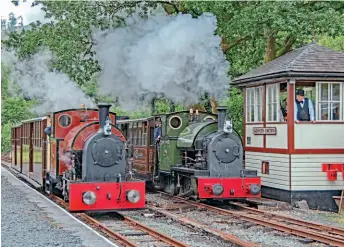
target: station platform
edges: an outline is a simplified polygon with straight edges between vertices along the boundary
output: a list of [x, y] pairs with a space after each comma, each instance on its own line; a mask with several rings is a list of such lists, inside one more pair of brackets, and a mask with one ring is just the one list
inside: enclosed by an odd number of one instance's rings
[[59, 207], [41, 194], [20, 180], [6, 169], [1, 166], [1, 238], [2, 246], [7, 247], [21, 247], [57, 246], [62, 247], [66, 246], [81, 247], [118, 247], [116, 245], [82, 222], [65, 210]]

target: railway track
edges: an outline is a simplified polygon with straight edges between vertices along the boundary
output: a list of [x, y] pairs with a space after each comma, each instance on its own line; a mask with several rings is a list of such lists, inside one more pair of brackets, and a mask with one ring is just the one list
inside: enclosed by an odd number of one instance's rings
[[287, 224], [291, 224], [299, 226], [308, 228], [314, 230], [320, 230], [325, 233], [325, 235], [331, 234], [336, 238], [344, 240], [344, 228], [329, 226], [312, 222], [293, 218], [275, 213], [268, 212], [261, 210], [245, 206], [239, 203], [229, 203], [229, 205], [236, 207], [248, 213], [255, 215], [263, 215], [268, 218], [273, 219], [279, 222], [284, 222]]
[[[180, 241], [173, 238], [130, 218], [131, 217], [124, 216], [116, 212], [112, 213], [112, 215], [117, 217], [115, 228], [109, 224], [104, 223], [85, 213], [72, 213], [77, 217], [113, 241], [127, 247], [157, 246], [172, 247], [188, 247], [188, 245]], [[52, 194], [48, 195], [44, 194], [49, 198], [61, 207], [67, 209], [68, 205], [65, 201], [58, 197]], [[1, 164], [3, 167], [13, 174], [13, 172], [8, 169], [7, 165]], [[111, 217], [112, 222], [115, 218], [115, 217]], [[3, 161], [8, 162], [6, 159], [2, 159]], [[138, 239], [137, 236], [143, 237]], [[134, 235], [135, 239], [132, 239]]]
[[[129, 247], [141, 247], [145, 245], [143, 244], [148, 242], [156, 246], [161, 245], [165, 246], [182, 247], [187, 247], [189, 246], [169, 236], [159, 232], [139, 222], [134, 220], [130, 217], [124, 216], [117, 212], [107, 214], [111, 216], [112, 225], [106, 220], [97, 220], [93, 217], [87, 214], [83, 213], [76, 213], [75, 215], [82, 219], [86, 222], [94, 226], [113, 240], [122, 244]], [[68, 204], [58, 197], [50, 195], [50, 199], [51, 198], [60, 205], [66, 208], [68, 207]], [[113, 228], [113, 222], [116, 218], [116, 224]], [[130, 237], [135, 237], [135, 240], [131, 240]], [[141, 235], [142, 239], [136, 238]]]
[[[189, 200], [176, 196], [172, 197], [166, 193], [158, 192], [163, 195], [172, 199], [180, 204], [179, 207], [184, 207], [183, 204], [195, 207], [196, 208], [210, 211], [219, 214], [229, 216], [257, 224], [265, 227], [269, 227], [282, 232], [316, 241], [333, 246], [344, 246], [344, 228], [333, 227], [297, 219], [268, 212], [244, 206], [236, 203], [232, 204], [240, 209], [240, 211], [229, 210]], [[147, 206], [153, 210], [162, 211], [162, 210], [153, 205], [153, 202], [149, 202]], [[167, 215], [172, 213], [168, 212], [161, 212]], [[231, 223], [228, 220], [227, 223]]]

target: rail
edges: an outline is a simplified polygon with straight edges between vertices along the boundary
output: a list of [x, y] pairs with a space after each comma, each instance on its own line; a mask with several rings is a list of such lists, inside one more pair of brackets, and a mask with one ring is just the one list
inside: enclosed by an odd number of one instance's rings
[[[306, 221], [299, 220], [284, 216], [280, 216], [280, 219], [289, 220], [289, 222], [287, 223], [283, 223], [273, 220], [276, 214], [268, 213], [264, 212], [257, 209], [245, 209], [249, 212], [241, 212], [224, 209], [202, 203], [197, 202], [186, 199], [178, 196], [171, 197], [180, 201], [185, 202], [198, 208], [206, 209], [211, 211], [225, 215], [228, 215], [248, 221], [267, 227], [270, 227], [277, 230], [301, 237], [312, 239], [316, 241], [334, 246], [344, 246], [344, 229], [336, 227], [332, 227], [320, 224], [312, 223], [308, 225], [308, 222]], [[162, 192], [158, 193], [168, 196], [170, 196], [169, 194]], [[288, 223], [294, 223], [289, 226]], [[296, 223], [300, 226], [295, 226]], [[329, 232], [331, 233], [324, 232], [324, 230]], [[254, 214], [251, 212], [255, 212]], [[263, 218], [265, 217], [269, 219]], [[337, 235], [331, 234], [333, 233]]]

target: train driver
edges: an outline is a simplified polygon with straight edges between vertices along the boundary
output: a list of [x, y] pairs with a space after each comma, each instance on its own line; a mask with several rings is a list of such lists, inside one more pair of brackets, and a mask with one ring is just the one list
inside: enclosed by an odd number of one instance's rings
[[294, 111], [295, 113], [295, 122], [298, 123], [301, 121], [312, 121], [312, 123], [315, 123], [315, 117], [313, 105], [311, 100], [309, 99], [304, 97], [304, 90], [298, 90], [296, 94], [296, 99]]
[[44, 130], [44, 131], [46, 134], [47, 135], [50, 137], [51, 136], [51, 132], [52, 132], [51, 126], [47, 126]]
[[160, 144], [160, 140], [162, 133], [161, 120], [158, 118], [155, 123], [156, 123], [156, 127], [154, 133], [154, 137], [156, 148], [156, 158], [158, 164], [159, 158]]
[[154, 137], [156, 145], [159, 145], [160, 139], [162, 134], [161, 121], [159, 118], [156, 121], [156, 126], [154, 134]]

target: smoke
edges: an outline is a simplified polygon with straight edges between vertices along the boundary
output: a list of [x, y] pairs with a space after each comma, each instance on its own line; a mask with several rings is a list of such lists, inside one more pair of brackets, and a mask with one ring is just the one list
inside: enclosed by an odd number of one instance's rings
[[63, 162], [69, 172], [73, 167], [72, 162], [72, 153], [70, 152], [65, 152], [61, 150], [59, 152], [59, 160]]
[[102, 70], [99, 81], [99, 89], [101, 94], [110, 94], [117, 99], [122, 108], [126, 110], [137, 109], [138, 106], [145, 106], [156, 96], [163, 95], [174, 102], [186, 105], [197, 103], [204, 92], [217, 99], [226, 96], [229, 85], [229, 64], [220, 48], [221, 38], [214, 34], [217, 27], [217, 21], [215, 15], [205, 12], [202, 16], [195, 18], [188, 14], [180, 14], [176, 16], [159, 15], [151, 16], [147, 19], [140, 19], [137, 15], [126, 19], [127, 25], [126, 27], [102, 31], [98, 29], [93, 29], [93, 38], [95, 42], [94, 49]]
[[55, 111], [72, 108], [79, 108], [80, 104], [84, 103], [88, 107], [94, 107], [94, 104], [90, 98], [86, 96], [82, 90], [66, 75], [57, 71], [51, 71], [49, 68], [54, 56], [49, 50], [44, 49], [24, 60], [19, 60], [17, 56], [12, 52], [6, 50], [2, 51], [2, 60], [6, 65], [10, 67], [11, 74], [10, 77], [14, 84], [18, 85], [25, 98], [34, 98], [39, 100], [39, 104], [32, 110], [36, 113], [40, 115]]

